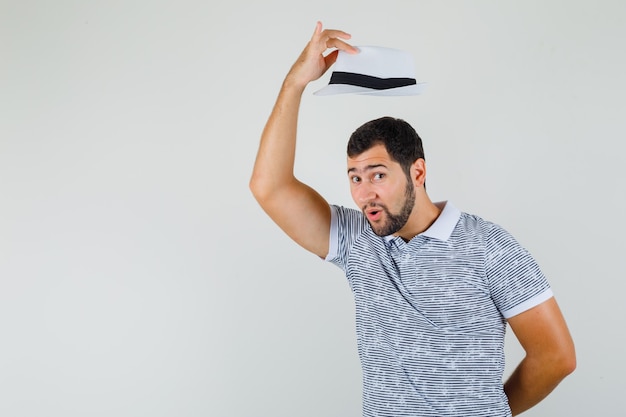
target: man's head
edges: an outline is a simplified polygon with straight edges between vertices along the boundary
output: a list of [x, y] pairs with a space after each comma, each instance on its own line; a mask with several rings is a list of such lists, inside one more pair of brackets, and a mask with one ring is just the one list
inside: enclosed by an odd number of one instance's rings
[[425, 159], [422, 142], [421, 138], [410, 124], [401, 119], [390, 117], [384, 117], [367, 122], [354, 131], [349, 139], [347, 147], [347, 154], [349, 158], [353, 158], [378, 144], [383, 144], [389, 155], [394, 161], [398, 162], [407, 176], [410, 177], [410, 167], [419, 158]]
[[351, 194], [356, 204], [360, 207], [367, 218], [374, 232], [380, 236], [392, 235], [402, 231], [412, 214], [416, 199], [416, 187], [422, 186], [425, 178], [424, 156], [421, 140], [413, 128], [403, 120], [385, 117], [368, 122], [361, 126], [352, 134], [348, 143], [348, 174], [351, 184]]

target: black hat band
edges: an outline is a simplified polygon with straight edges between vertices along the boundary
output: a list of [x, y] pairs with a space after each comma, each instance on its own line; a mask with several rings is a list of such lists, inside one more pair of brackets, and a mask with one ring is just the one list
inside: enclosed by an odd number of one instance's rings
[[416, 80], [412, 78], [382, 78], [360, 74], [345, 72], [333, 72], [330, 79], [329, 84], [343, 84], [363, 87], [378, 90], [383, 90], [407, 86], [416, 84]]

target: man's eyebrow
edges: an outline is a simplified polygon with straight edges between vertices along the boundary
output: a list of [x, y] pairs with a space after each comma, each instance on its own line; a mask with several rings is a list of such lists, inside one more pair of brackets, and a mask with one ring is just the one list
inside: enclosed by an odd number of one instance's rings
[[[364, 171], [369, 171], [373, 169], [380, 168], [382, 167], [383, 168], [387, 169], [387, 166], [385, 164], [379, 163], [377, 164], [373, 164], [367, 165], [361, 170]], [[351, 168], [349, 168], [347, 172], [348, 174], [350, 173], [359, 171], [357, 168], [353, 167]]]

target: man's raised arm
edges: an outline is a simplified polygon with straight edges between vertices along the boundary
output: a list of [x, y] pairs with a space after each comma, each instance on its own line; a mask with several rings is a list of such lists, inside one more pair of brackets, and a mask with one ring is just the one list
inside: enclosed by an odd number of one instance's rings
[[[263, 131], [249, 187], [257, 201], [274, 222], [298, 244], [321, 257], [326, 257], [329, 248], [330, 210], [328, 203], [313, 189], [295, 178], [294, 167], [298, 115], [302, 94], [308, 83], [321, 77], [335, 61], [339, 49], [351, 53], [357, 53], [356, 49], [342, 40], [351, 38], [349, 34], [338, 30], [322, 30], [322, 24], [318, 22], [312, 37], [303, 51], [286, 76], [273, 109]], [[324, 53], [330, 48], [337, 48], [325, 57]]]

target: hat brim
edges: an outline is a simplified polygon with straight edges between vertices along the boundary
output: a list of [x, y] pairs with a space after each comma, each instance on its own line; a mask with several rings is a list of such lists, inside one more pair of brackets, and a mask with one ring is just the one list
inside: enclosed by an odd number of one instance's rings
[[358, 86], [343, 84], [330, 84], [312, 93], [315, 95], [322, 96], [346, 94], [352, 94], [378, 96], [407, 96], [420, 94], [425, 90], [426, 83], [420, 83], [412, 85], [394, 88], [380, 90]]

